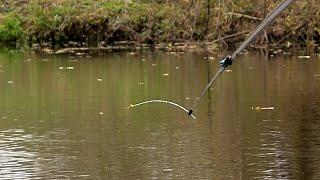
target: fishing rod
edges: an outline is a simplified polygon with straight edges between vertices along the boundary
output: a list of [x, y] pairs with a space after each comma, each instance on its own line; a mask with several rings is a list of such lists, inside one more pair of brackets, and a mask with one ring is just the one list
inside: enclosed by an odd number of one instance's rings
[[188, 116], [189, 114], [191, 116], [198, 103], [204, 95], [205, 93], [210, 87], [220, 76], [224, 71], [224, 70], [232, 64], [237, 55], [249, 45], [265, 27], [269, 24], [283, 11], [295, 0], [284, 0], [266, 16], [264, 20], [255, 28], [255, 30], [250, 33], [247, 39], [243, 42], [241, 44], [232, 54], [227, 56], [223, 59], [220, 62], [220, 67], [216, 73], [199, 96], [196, 99], [193, 105], [188, 112]]
[[131, 105], [127, 108], [133, 108], [142, 105], [150, 103], [163, 103], [175, 106], [181, 109], [186, 112], [190, 116], [196, 119], [193, 113], [198, 103], [204, 95], [205, 93], [210, 87], [220, 76], [224, 71], [227, 68], [232, 64], [238, 54], [248, 46], [266, 26], [270, 24], [275, 18], [291, 4], [294, 0], [284, 0], [266, 16], [264, 20], [251, 32], [246, 40], [242, 42], [240, 46], [230, 55], [228, 55], [223, 59], [220, 62], [220, 67], [207, 85], [201, 93], [196, 99], [192, 107], [188, 110], [182, 106], [176, 103], [170, 101], [162, 100], [150, 100]]
[[[130, 108], [134, 108], [134, 107], [150, 103], [163, 103], [175, 106], [179, 108], [188, 113], [188, 110], [182, 106], [176, 103], [169, 101], [164, 100], [160, 100], [154, 99], [156, 100], [150, 100], [142, 102], [135, 104], [133, 104], [126, 108], [126, 109]], [[192, 114], [189, 115], [194, 119], [196, 119], [196, 117]]]

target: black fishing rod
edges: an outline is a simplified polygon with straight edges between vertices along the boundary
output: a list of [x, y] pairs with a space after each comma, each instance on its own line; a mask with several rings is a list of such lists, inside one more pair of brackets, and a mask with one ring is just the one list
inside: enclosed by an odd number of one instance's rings
[[250, 33], [247, 39], [243, 42], [241, 44], [232, 54], [227, 56], [223, 59], [220, 62], [220, 66], [218, 70], [214, 76], [212, 78], [200, 95], [196, 99], [192, 107], [188, 110], [182, 106], [176, 103], [170, 101], [164, 100], [152, 99], [154, 100], [149, 100], [135, 104], [132, 104], [128, 107], [126, 109], [135, 107], [151, 103], [159, 103], [171, 105], [179, 108], [184, 111], [190, 116], [195, 119], [197, 118], [193, 115], [194, 110], [196, 107], [198, 103], [204, 95], [205, 93], [210, 87], [219, 77], [224, 71], [224, 70], [232, 64], [236, 57], [241, 51], [247, 47], [249, 43], [251, 43], [262, 30], [269, 24], [283, 11], [295, 0], [284, 0], [270, 13], [266, 16], [264, 20], [257, 26], [255, 30]]
[[247, 39], [243, 42], [241, 44], [232, 54], [227, 56], [223, 59], [220, 62], [220, 66], [218, 70], [214, 76], [212, 78], [200, 95], [196, 99], [193, 105], [188, 112], [188, 116], [189, 114], [191, 116], [198, 103], [204, 95], [205, 93], [210, 87], [220, 76], [224, 71], [224, 70], [232, 64], [238, 54], [248, 46], [257, 36], [264, 28], [268, 25], [283, 11], [295, 0], [284, 0], [271, 12], [267, 15], [263, 21], [255, 28], [255, 30], [250, 33]]

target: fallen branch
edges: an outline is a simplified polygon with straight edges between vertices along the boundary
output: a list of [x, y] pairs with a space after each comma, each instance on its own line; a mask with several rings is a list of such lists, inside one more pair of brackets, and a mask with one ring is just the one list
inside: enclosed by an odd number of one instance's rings
[[246, 34], [247, 34], [251, 31], [243, 31], [241, 32], [240, 32], [233, 34], [222, 37], [217, 39], [210, 42], [208, 43], [211, 44], [216, 43], [216, 42], [231, 38], [239, 36]]
[[82, 52], [99, 51], [104, 51], [121, 50], [125, 50], [134, 49], [133, 47], [129, 46], [108, 46], [106, 47], [80, 47], [66, 48], [60, 49], [56, 51], [55, 50], [55, 54], [60, 54], [71, 53]]
[[257, 17], [251, 16], [243, 14], [231, 12], [228, 12], [226, 13], [227, 15], [236, 16], [240, 18], [245, 18], [258, 21], [262, 21], [264, 19]]
[[296, 27], [295, 28], [294, 30], [287, 34], [278, 41], [272, 45], [276, 45], [281, 43], [285, 40], [291, 36], [297, 31], [309, 24], [310, 23], [306, 21], [302, 23]]

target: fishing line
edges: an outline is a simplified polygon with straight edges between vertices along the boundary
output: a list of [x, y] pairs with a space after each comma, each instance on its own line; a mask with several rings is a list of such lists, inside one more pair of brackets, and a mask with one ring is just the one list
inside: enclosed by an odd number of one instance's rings
[[265, 18], [249, 35], [247, 39], [241, 43], [241, 44], [232, 54], [227, 56], [223, 59], [220, 62], [220, 66], [218, 70], [214, 76], [212, 77], [210, 81], [205, 88], [197, 98], [196, 98], [194, 103], [192, 107], [188, 110], [182, 106], [176, 103], [170, 101], [160, 100], [150, 100], [139, 103], [132, 105], [131, 105], [127, 108], [133, 108], [142, 105], [150, 103], [164, 103], [172, 105], [177, 107], [181, 109], [186, 112], [190, 116], [196, 119], [193, 115], [194, 110], [196, 107], [198, 103], [204, 95], [205, 93], [210, 87], [220, 76], [224, 71], [225, 69], [231, 65], [232, 65], [233, 61], [240, 52], [247, 47], [249, 43], [251, 43], [262, 30], [269, 24], [283, 11], [295, 0], [284, 0], [268, 14]]

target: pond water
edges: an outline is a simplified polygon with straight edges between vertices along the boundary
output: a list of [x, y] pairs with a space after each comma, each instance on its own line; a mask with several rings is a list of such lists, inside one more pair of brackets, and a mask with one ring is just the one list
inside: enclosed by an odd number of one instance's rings
[[[198, 119], [194, 121], [181, 110], [165, 104], [149, 104], [128, 110], [124, 108], [135, 103], [150, 99], [163, 99], [176, 102], [186, 107], [190, 107], [217, 68], [218, 60], [204, 59], [202, 55], [190, 54], [178, 55], [162, 53], [144, 53], [138, 54], [122, 53], [106, 54], [93, 57], [78, 57], [62, 55], [36, 55], [32, 53], [4, 52], [0, 54], [0, 179], [163, 179], [320, 179], [320, 58], [316, 55], [300, 58], [290, 55], [280, 55], [266, 59], [262, 54], [242, 54], [230, 69], [233, 70], [224, 73], [199, 103], [195, 113]], [[267, 106], [275, 109], [263, 110]]]

